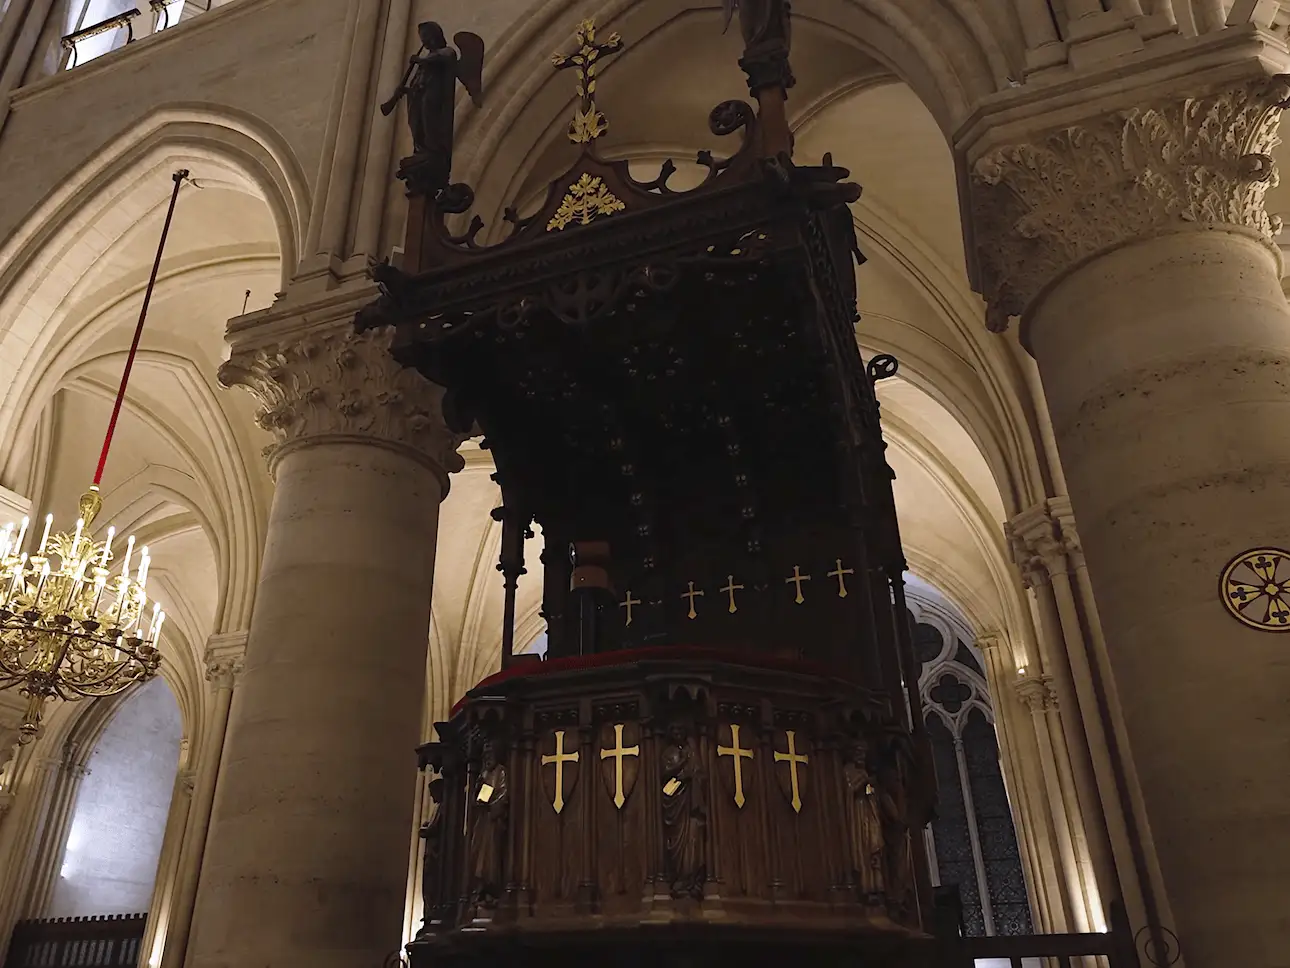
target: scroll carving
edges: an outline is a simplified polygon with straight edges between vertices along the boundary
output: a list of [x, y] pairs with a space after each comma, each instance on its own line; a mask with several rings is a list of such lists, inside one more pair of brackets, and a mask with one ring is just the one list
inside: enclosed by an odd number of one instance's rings
[[278, 444], [265, 453], [271, 458], [287, 443], [312, 437], [347, 435], [374, 438], [405, 446], [427, 458], [446, 474], [460, 470], [465, 463], [455, 450], [464, 437], [447, 429], [441, 410], [443, 391], [413, 370], [400, 366], [388, 352], [395, 331], [381, 327], [358, 334], [348, 331], [306, 337], [233, 357], [220, 368], [219, 379], [225, 387], [242, 386], [250, 390], [262, 405], [256, 424], [275, 435]]
[[1273, 157], [1281, 111], [1290, 99], [1290, 75], [1255, 80], [1208, 95], [1166, 101], [1115, 113], [1092, 122], [1052, 131], [1032, 142], [1001, 147], [980, 158], [972, 168], [972, 215], [976, 232], [978, 287], [989, 304], [987, 323], [992, 332], [1005, 330], [1009, 317], [1022, 315], [1048, 286], [1091, 257], [1131, 241], [1188, 224], [1238, 226], [1270, 240], [1281, 228], [1281, 219], [1265, 212], [1265, 194], [1278, 183]]

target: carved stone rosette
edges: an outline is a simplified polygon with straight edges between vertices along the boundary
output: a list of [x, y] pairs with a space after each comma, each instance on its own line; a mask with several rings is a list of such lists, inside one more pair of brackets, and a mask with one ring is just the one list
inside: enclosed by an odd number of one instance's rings
[[1130, 242], [1187, 226], [1233, 226], [1269, 240], [1281, 230], [1280, 219], [1265, 212], [1265, 193], [1278, 182], [1272, 156], [1282, 109], [1290, 96], [1290, 78], [1280, 76], [1255, 79], [1214, 93], [1163, 101], [1110, 114], [1093, 121], [1049, 131], [1031, 142], [1000, 147], [979, 158], [971, 169], [971, 203], [976, 252], [977, 287], [987, 299], [989, 329], [1004, 331], [1011, 316], [1022, 316], [1048, 287], [1094, 256]]
[[313, 335], [235, 355], [219, 369], [219, 381], [226, 387], [241, 386], [250, 390], [262, 405], [255, 421], [261, 428], [274, 434], [278, 443], [265, 450], [271, 468], [289, 444], [325, 437], [352, 437], [374, 439], [407, 448], [446, 476], [461, 469], [465, 464], [455, 450], [465, 437], [448, 430], [440, 409], [444, 391], [413, 370], [400, 366], [389, 353], [393, 328], [379, 328], [356, 334], [350, 330]]

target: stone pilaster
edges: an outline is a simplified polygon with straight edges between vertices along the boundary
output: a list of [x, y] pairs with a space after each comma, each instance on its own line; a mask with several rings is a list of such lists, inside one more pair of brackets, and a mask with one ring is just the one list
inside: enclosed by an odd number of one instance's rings
[[988, 302], [990, 329], [1002, 332], [1011, 316], [1024, 316], [1057, 281], [1098, 255], [1161, 233], [1215, 225], [1240, 230], [1270, 246], [1281, 220], [1265, 211], [1263, 199], [1278, 178], [1271, 152], [1279, 142], [1277, 134], [1281, 111], [1290, 95], [1290, 81], [1280, 76], [1256, 78], [1190, 97], [1174, 97], [1125, 108], [1082, 123], [1044, 131], [1024, 142], [993, 148], [971, 165], [971, 216], [976, 244], [977, 286]]
[[200, 751], [192, 770], [187, 771], [186, 786], [189, 793], [189, 807], [174, 874], [174, 884], [168, 909], [165, 913], [166, 925], [160, 962], [161, 968], [181, 968], [184, 962], [191, 930], [202, 856], [206, 845], [213, 806], [216, 782], [225, 741], [234, 688], [244, 667], [248, 635], [246, 631], [210, 635], [204, 656], [205, 678], [211, 687], [209, 709], [203, 724]]

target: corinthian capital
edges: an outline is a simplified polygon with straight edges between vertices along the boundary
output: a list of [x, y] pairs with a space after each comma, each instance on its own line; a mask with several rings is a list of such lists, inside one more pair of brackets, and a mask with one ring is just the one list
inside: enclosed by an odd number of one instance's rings
[[1057, 708], [1057, 698], [1051, 684], [1051, 677], [1030, 675], [1019, 678], [1015, 686], [1019, 698], [1029, 707], [1032, 712], [1042, 712]]
[[348, 329], [294, 339], [232, 357], [219, 371], [219, 380], [225, 387], [242, 386], [250, 390], [261, 404], [256, 423], [276, 436], [278, 444], [267, 452], [271, 462], [284, 445], [311, 438], [334, 437], [358, 437], [378, 440], [408, 448], [446, 474], [462, 469], [463, 461], [455, 452], [463, 437], [448, 430], [441, 413], [443, 391], [415, 371], [400, 366], [388, 352], [394, 329], [384, 328], [357, 334]]
[[1153, 234], [1186, 226], [1235, 226], [1270, 240], [1280, 229], [1280, 220], [1264, 211], [1265, 194], [1278, 180], [1272, 156], [1281, 112], [1290, 97], [1290, 78], [1263, 77], [1206, 95], [1162, 101], [1114, 112], [1089, 122], [1048, 131], [1028, 142], [996, 148], [974, 162], [971, 180], [972, 216], [977, 252], [978, 286], [989, 304], [988, 324], [993, 331], [1005, 329], [1010, 316], [1021, 316], [1050, 285], [1093, 256]]
[[248, 637], [247, 631], [211, 635], [208, 640], [204, 659], [206, 679], [217, 687], [232, 688], [243, 668]]

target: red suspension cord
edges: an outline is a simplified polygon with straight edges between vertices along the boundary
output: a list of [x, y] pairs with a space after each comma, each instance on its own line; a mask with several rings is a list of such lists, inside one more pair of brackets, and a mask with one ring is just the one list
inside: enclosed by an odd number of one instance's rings
[[134, 362], [136, 357], [172, 220], [181, 184], [189, 177], [189, 170], [179, 170], [172, 175], [174, 185], [154, 262], [145, 293], [141, 310], [118, 390], [93, 482], [95, 486], [100, 484]]

